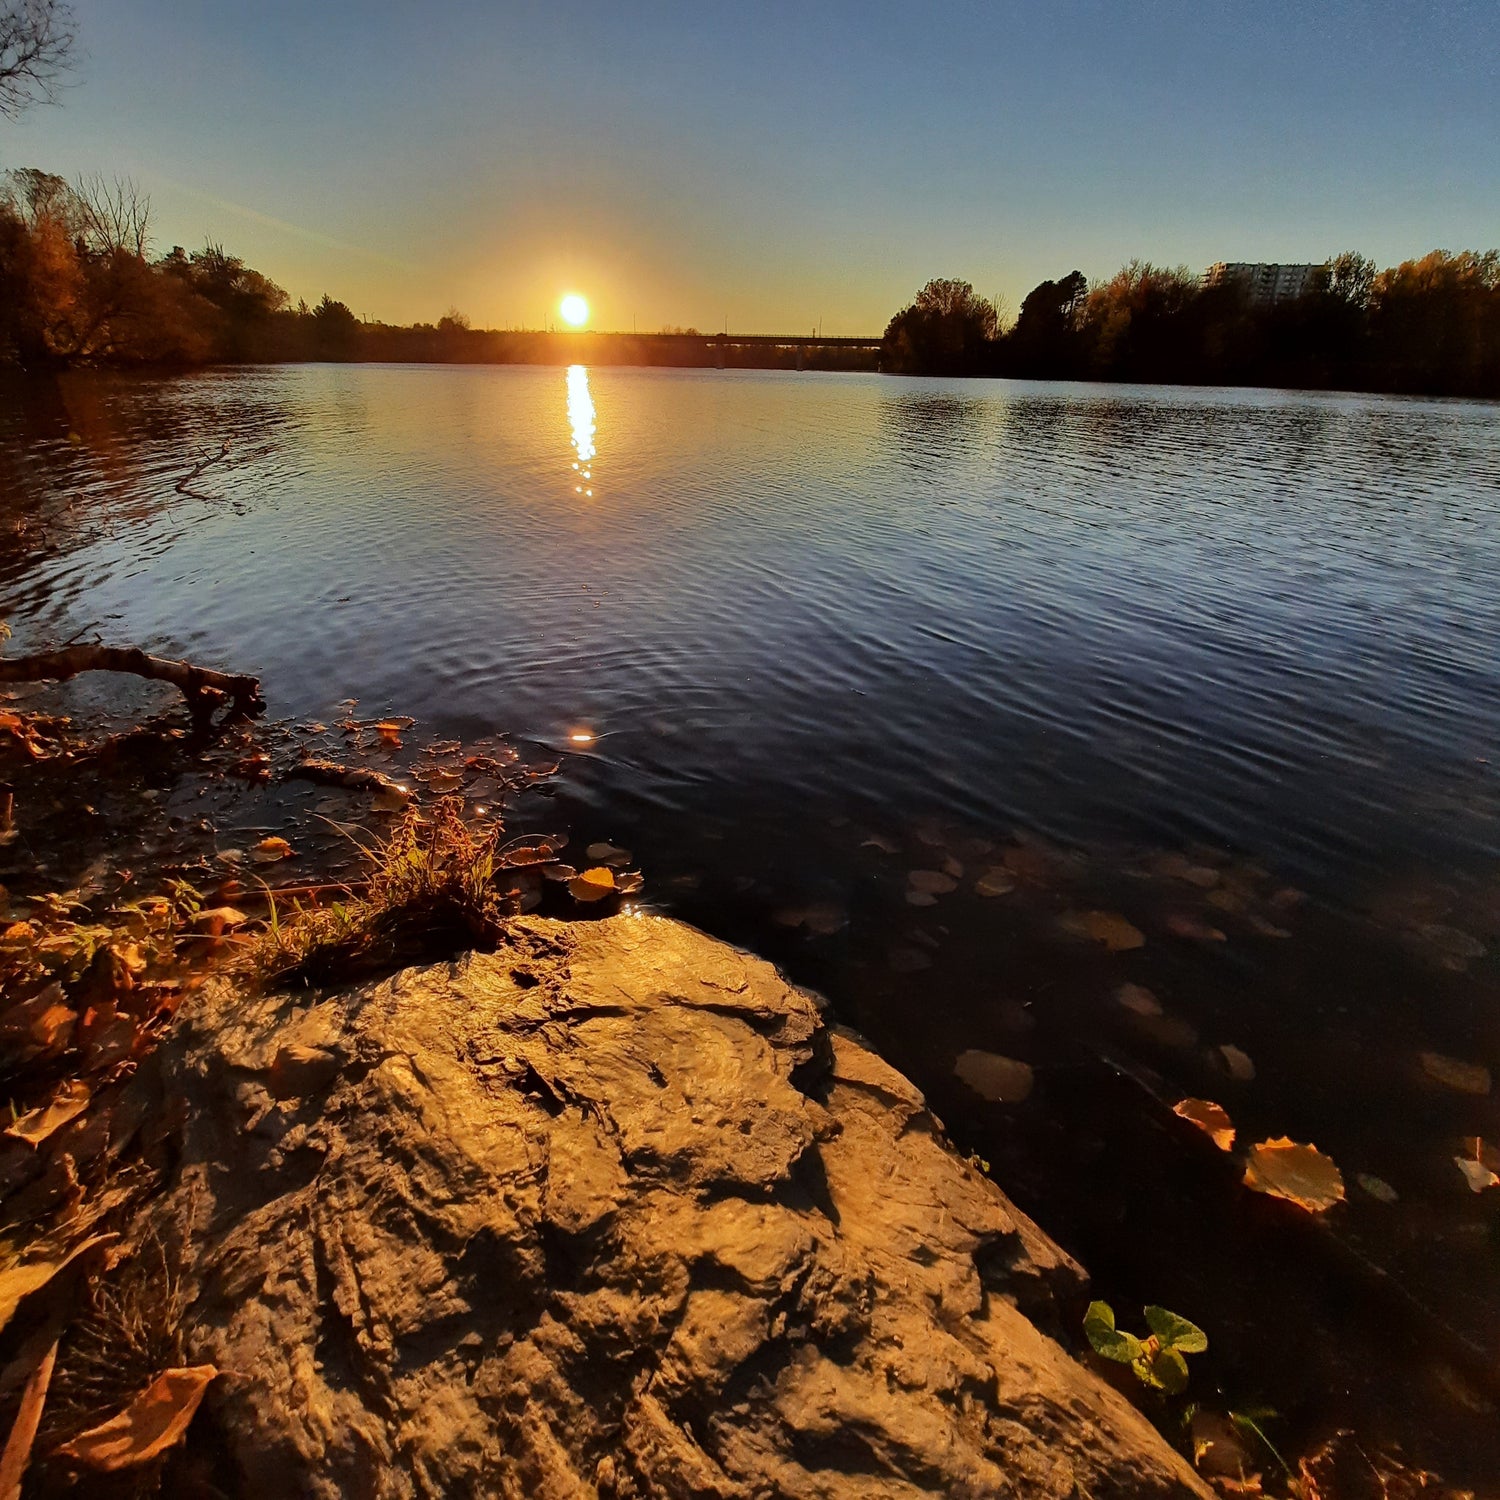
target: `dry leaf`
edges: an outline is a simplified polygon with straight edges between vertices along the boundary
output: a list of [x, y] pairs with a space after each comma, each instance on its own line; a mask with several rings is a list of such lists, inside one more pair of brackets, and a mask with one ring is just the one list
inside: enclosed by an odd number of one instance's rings
[[4, 1131], [6, 1135], [26, 1142], [37, 1147], [56, 1131], [82, 1113], [87, 1108], [92, 1096], [92, 1088], [86, 1081], [75, 1080], [60, 1087], [48, 1104], [23, 1114]]
[[1457, 1091], [1475, 1095], [1487, 1095], [1491, 1089], [1491, 1074], [1485, 1066], [1467, 1063], [1432, 1051], [1425, 1051], [1420, 1054], [1420, 1061], [1425, 1072], [1432, 1078]]
[[1216, 1102], [1186, 1097], [1174, 1106], [1174, 1113], [1204, 1131], [1220, 1149], [1227, 1152], [1233, 1147], [1235, 1131], [1228, 1113]]
[[568, 889], [575, 899], [584, 902], [595, 902], [616, 893], [616, 883], [613, 871], [605, 867], [593, 867], [568, 882]]
[[1470, 1157], [1455, 1157], [1454, 1162], [1464, 1177], [1470, 1190], [1476, 1193], [1482, 1192], [1500, 1183], [1500, 1178], [1481, 1161]]
[[907, 881], [910, 890], [930, 895], [946, 894], [956, 889], [957, 883], [953, 877], [940, 871], [924, 869], [915, 869], [908, 872]]
[[207, 1389], [218, 1372], [212, 1364], [164, 1371], [118, 1415], [78, 1436], [57, 1450], [58, 1455], [90, 1468], [111, 1472], [143, 1464], [160, 1456], [182, 1439]]
[[1119, 914], [1106, 911], [1089, 911], [1081, 913], [1065, 913], [1059, 920], [1059, 926], [1071, 935], [1090, 939], [1101, 944], [1110, 952], [1129, 951], [1143, 947], [1146, 940], [1141, 931]]
[[937, 897], [929, 893], [915, 889], [908, 889], [905, 894], [905, 899], [908, 904], [919, 907], [930, 907], [937, 905]]
[[986, 871], [974, 885], [975, 894], [986, 897], [995, 897], [1005, 895], [1014, 891], [1016, 887], [1015, 878], [1004, 867], [996, 866]]
[[57, 1258], [43, 1256], [25, 1263], [13, 1264], [0, 1268], [0, 1331], [8, 1325], [21, 1301], [27, 1296], [39, 1290], [76, 1259], [97, 1246], [115, 1240], [118, 1236], [111, 1233], [88, 1237]]
[[27, 1468], [56, 1360], [59, 1340], [55, 1338], [44, 1351], [28, 1377], [11, 1431], [0, 1459], [0, 1500], [20, 1500], [22, 1481]]
[[370, 805], [373, 812], [400, 812], [412, 801], [412, 794], [409, 789], [400, 784], [390, 783], [381, 786], [372, 798]]
[[272, 863], [292, 856], [293, 850], [287, 840], [278, 836], [272, 836], [261, 841], [254, 846], [251, 852], [252, 860], [258, 864]]
[[1251, 1147], [1246, 1164], [1245, 1185], [1253, 1190], [1288, 1200], [1311, 1212], [1323, 1211], [1345, 1198], [1343, 1179], [1335, 1163], [1311, 1145], [1296, 1143], [1285, 1137], [1265, 1141]]
[[381, 742], [384, 746], [395, 749], [401, 747], [400, 731], [405, 726], [395, 721], [381, 721], [374, 726]]
[[1256, 1072], [1252, 1059], [1241, 1049], [1231, 1044], [1220, 1045], [1218, 1051], [1230, 1074], [1235, 1080], [1245, 1082], [1254, 1080]]
[[961, 1080], [982, 1097], [995, 1102], [1016, 1103], [1024, 1101], [1031, 1094], [1034, 1084], [1034, 1070], [1024, 1062], [974, 1048], [961, 1053], [956, 1061], [954, 1071]]

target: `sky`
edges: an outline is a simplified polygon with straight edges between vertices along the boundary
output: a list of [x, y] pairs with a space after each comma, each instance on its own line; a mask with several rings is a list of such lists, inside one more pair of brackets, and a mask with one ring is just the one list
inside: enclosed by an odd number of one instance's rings
[[393, 0], [75, 0], [80, 57], [60, 102], [0, 123], [0, 166], [130, 175], [152, 196], [156, 245], [220, 243], [302, 299], [330, 293], [367, 319], [432, 322], [454, 307], [479, 327], [543, 326], [567, 291], [589, 298], [594, 326], [871, 335], [932, 276], [960, 276], [1015, 312], [1029, 287], [1077, 268], [1102, 279], [1133, 257], [1199, 269], [1216, 260], [1319, 261], [1353, 247], [1385, 265], [1437, 248], [1486, 248], [1500, 243], [1500, 0], [1045, 0], [1041, 3], [854, 0]]

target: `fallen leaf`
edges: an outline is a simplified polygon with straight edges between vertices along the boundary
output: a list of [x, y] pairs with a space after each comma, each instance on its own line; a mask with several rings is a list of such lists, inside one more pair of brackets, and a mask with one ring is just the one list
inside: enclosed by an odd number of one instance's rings
[[804, 910], [804, 925], [811, 934], [823, 936], [831, 935], [841, 930], [847, 923], [848, 918], [846, 910], [834, 903], [828, 902], [820, 902], [811, 905]]
[[93, 1469], [112, 1472], [150, 1462], [182, 1439], [207, 1389], [219, 1372], [212, 1364], [164, 1371], [118, 1415], [78, 1436], [56, 1450], [58, 1455]]
[[1110, 952], [1130, 951], [1144, 946], [1146, 939], [1139, 929], [1118, 913], [1103, 911], [1089, 911], [1081, 913], [1065, 913], [1059, 920], [1058, 926], [1071, 935], [1092, 940], [1101, 944]]
[[879, 834], [873, 834], [862, 841], [860, 848], [870, 847], [884, 853], [893, 855], [899, 852], [899, 845], [892, 840]]
[[593, 867], [568, 882], [569, 892], [579, 901], [590, 903], [603, 899], [615, 893], [616, 883], [613, 871], [606, 867]]
[[413, 793], [406, 787], [396, 783], [381, 785], [372, 798], [370, 804], [372, 811], [381, 812], [400, 812], [411, 802]]
[[1398, 1202], [1399, 1196], [1395, 1188], [1379, 1177], [1365, 1173], [1358, 1173], [1355, 1180], [1364, 1192], [1381, 1203], [1390, 1204]]
[[1482, 1162], [1471, 1157], [1453, 1157], [1455, 1164], [1463, 1175], [1471, 1191], [1479, 1193], [1500, 1183], [1500, 1177]]
[[1218, 1051], [1231, 1077], [1238, 1081], [1244, 1082], [1253, 1081], [1257, 1073], [1252, 1059], [1241, 1049], [1231, 1044], [1224, 1044], [1219, 1047]]
[[1020, 1103], [1031, 1094], [1034, 1084], [1034, 1070], [1024, 1062], [987, 1051], [973, 1049], [962, 1052], [957, 1058], [954, 1071], [961, 1080], [982, 1097], [995, 1102]]
[[111, 1233], [91, 1236], [81, 1241], [65, 1253], [55, 1257], [44, 1255], [27, 1262], [11, 1264], [0, 1269], [0, 1331], [6, 1327], [24, 1298], [44, 1287], [72, 1262], [97, 1246], [114, 1241], [119, 1236]]
[[918, 907], [930, 907], [937, 905], [937, 897], [927, 892], [916, 889], [908, 889], [905, 895], [905, 899], [908, 904]]
[[463, 776], [461, 772], [442, 767], [432, 769], [423, 779], [434, 793], [442, 793], [455, 790], [463, 784]]
[[395, 721], [381, 721], [374, 726], [381, 743], [385, 746], [391, 748], [400, 748], [402, 744], [400, 733], [403, 725]]
[[1005, 867], [1021, 881], [1044, 886], [1057, 875], [1055, 861], [1040, 849], [1025, 845], [1013, 845], [1002, 851], [1001, 860]]
[[242, 863], [246, 859], [245, 851], [237, 848], [228, 848], [217, 852], [215, 857], [219, 862], [234, 866]]
[[631, 858], [630, 851], [605, 841], [601, 841], [589, 845], [586, 851], [587, 857], [600, 864], [615, 866], [629, 865]]
[[1149, 989], [1134, 983], [1124, 983], [1116, 993], [1116, 1000], [1124, 1008], [1141, 1017], [1160, 1017], [1164, 1013], [1161, 1004]]
[[55, 1364], [60, 1339], [55, 1338], [43, 1351], [28, 1377], [11, 1431], [0, 1459], [0, 1500], [20, 1500], [23, 1480], [29, 1461]]
[[1171, 914], [1166, 919], [1167, 930], [1175, 936], [1202, 942], [1224, 942], [1227, 938], [1222, 931], [1191, 917], [1180, 914]]
[[976, 894], [986, 897], [995, 897], [1008, 894], [1016, 890], [1016, 880], [1003, 866], [995, 866], [986, 871], [976, 882], [974, 889]]
[[1211, 867], [1194, 863], [1181, 854], [1168, 852], [1158, 857], [1153, 863], [1153, 872], [1162, 877], [1181, 880], [1202, 889], [1210, 889], [1220, 881], [1219, 872]]
[[1186, 1097], [1174, 1106], [1174, 1113], [1205, 1132], [1220, 1149], [1227, 1152], [1233, 1147], [1235, 1131], [1228, 1113], [1216, 1102]]
[[910, 890], [930, 895], [946, 894], [956, 889], [958, 882], [950, 875], [937, 870], [915, 869], [908, 872], [907, 881]]
[[227, 931], [242, 926], [250, 920], [246, 913], [231, 906], [224, 905], [201, 910], [193, 919], [191, 926], [196, 934], [217, 938]]
[[950, 855], [942, 861], [942, 871], [955, 881], [961, 879], [965, 872], [963, 864], [956, 858]]
[[273, 863], [292, 856], [293, 850], [287, 840], [278, 836], [271, 836], [257, 843], [251, 851], [251, 857], [256, 864]]
[[636, 894], [643, 888], [644, 882], [643, 875], [637, 871], [624, 871], [616, 876], [616, 887], [622, 895]]
[[1311, 1145], [1296, 1143], [1285, 1137], [1265, 1141], [1251, 1147], [1246, 1162], [1245, 1185], [1253, 1190], [1293, 1202], [1310, 1212], [1320, 1212], [1345, 1199], [1343, 1180], [1334, 1162]]
[[1467, 1063], [1435, 1052], [1425, 1051], [1420, 1054], [1421, 1066], [1429, 1076], [1448, 1087], [1460, 1092], [1476, 1095], [1487, 1095], [1490, 1091], [1492, 1082], [1489, 1070], [1481, 1065]]
[[1486, 957], [1487, 950], [1484, 944], [1465, 932], [1443, 924], [1425, 924], [1417, 929], [1419, 935], [1442, 966], [1455, 971], [1463, 971], [1471, 960]]
[[59, 1129], [85, 1111], [92, 1097], [92, 1088], [86, 1081], [76, 1080], [62, 1085], [47, 1104], [23, 1114], [4, 1131], [5, 1135], [24, 1141], [34, 1147], [38, 1146]]

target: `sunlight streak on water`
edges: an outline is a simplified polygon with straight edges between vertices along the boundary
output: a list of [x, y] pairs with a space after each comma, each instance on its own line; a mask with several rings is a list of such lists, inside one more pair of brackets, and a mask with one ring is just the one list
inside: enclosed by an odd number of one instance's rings
[[[596, 452], [596, 412], [589, 386], [587, 367], [575, 364], [567, 370], [567, 413], [571, 431], [571, 442], [577, 456], [573, 466], [584, 481], [592, 481], [592, 462]], [[575, 487], [575, 492], [592, 495], [593, 489], [581, 484]]]

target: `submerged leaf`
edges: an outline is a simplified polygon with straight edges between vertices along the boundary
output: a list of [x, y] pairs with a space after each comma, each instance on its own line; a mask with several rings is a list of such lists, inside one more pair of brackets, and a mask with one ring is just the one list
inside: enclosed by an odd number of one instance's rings
[[1232, 1148], [1236, 1135], [1229, 1114], [1216, 1102], [1186, 1097], [1175, 1106], [1173, 1112], [1205, 1132], [1220, 1149], [1227, 1152]]
[[914, 869], [908, 872], [907, 881], [911, 891], [932, 895], [946, 894], [956, 889], [957, 883], [954, 877], [941, 871], [925, 869]]
[[212, 1364], [164, 1371], [118, 1415], [78, 1436], [57, 1450], [58, 1454], [90, 1468], [112, 1472], [144, 1464], [160, 1456], [182, 1439], [208, 1387], [219, 1372]]
[[955, 1072], [960, 1079], [982, 1097], [993, 1102], [1020, 1103], [1030, 1096], [1034, 1086], [1034, 1070], [1024, 1062], [987, 1051], [971, 1049], [960, 1054], [955, 1063]]
[[1167, 930], [1175, 936], [1196, 941], [1209, 942], [1224, 942], [1227, 938], [1222, 931], [1196, 919], [1182, 914], [1171, 914], [1166, 919]]
[[1489, 1070], [1485, 1066], [1467, 1063], [1432, 1051], [1425, 1051], [1420, 1054], [1420, 1061], [1425, 1072], [1432, 1078], [1457, 1091], [1475, 1095], [1486, 1095], [1490, 1092], [1492, 1080]]
[[1382, 1203], [1389, 1204], [1397, 1202], [1399, 1198], [1397, 1190], [1384, 1180], [1371, 1174], [1359, 1173], [1356, 1177], [1356, 1181], [1366, 1194]]
[[1252, 1081], [1257, 1074], [1252, 1059], [1241, 1049], [1231, 1044], [1226, 1044], [1219, 1047], [1218, 1051], [1231, 1077], [1238, 1081], [1245, 1082]]
[[1149, 989], [1134, 983], [1124, 983], [1116, 993], [1116, 1000], [1123, 1007], [1137, 1016], [1148, 1018], [1162, 1017], [1163, 1008], [1155, 996]]
[[1069, 912], [1059, 918], [1059, 926], [1072, 936], [1089, 939], [1102, 944], [1110, 952], [1130, 951], [1144, 946], [1146, 940], [1141, 931], [1118, 913], [1094, 910], [1081, 913]]
[[1016, 890], [1016, 881], [1013, 875], [1002, 866], [995, 866], [987, 870], [976, 882], [974, 888], [976, 894], [986, 897], [995, 897], [1008, 894]]
[[1263, 1142], [1251, 1147], [1247, 1160], [1244, 1182], [1252, 1190], [1291, 1201], [1310, 1212], [1320, 1212], [1345, 1198], [1343, 1179], [1335, 1163], [1311, 1145], [1296, 1143], [1284, 1137]]

